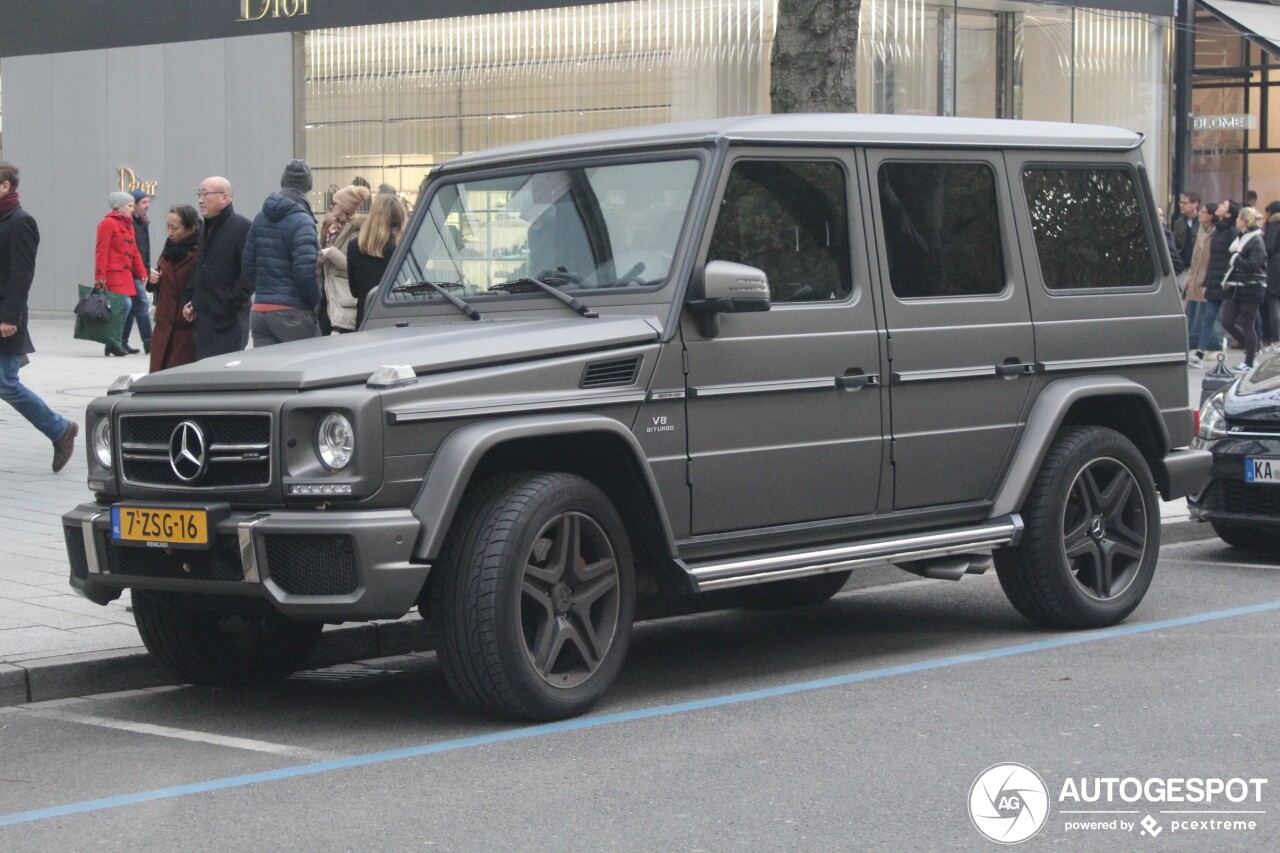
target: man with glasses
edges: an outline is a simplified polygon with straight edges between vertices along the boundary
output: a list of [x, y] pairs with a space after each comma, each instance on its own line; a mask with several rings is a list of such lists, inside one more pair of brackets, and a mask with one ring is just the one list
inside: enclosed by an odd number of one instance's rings
[[253, 279], [242, 274], [241, 259], [250, 224], [249, 220], [234, 212], [232, 187], [227, 179], [215, 176], [203, 180], [197, 192], [198, 205], [204, 220], [197, 247], [197, 258], [184, 299], [183, 315], [195, 325], [196, 355], [200, 358], [240, 351], [247, 345], [249, 332], [249, 310], [253, 294]]

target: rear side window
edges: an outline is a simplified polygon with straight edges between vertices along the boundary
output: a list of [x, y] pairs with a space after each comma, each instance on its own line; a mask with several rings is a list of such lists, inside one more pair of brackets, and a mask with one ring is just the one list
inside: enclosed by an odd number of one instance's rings
[[882, 164], [879, 170], [879, 191], [892, 292], [899, 298], [956, 297], [1000, 294], [1006, 288], [994, 171], [986, 164], [960, 163], [897, 162]]
[[851, 284], [845, 175], [842, 167], [834, 162], [770, 161], [739, 161], [733, 165], [720, 205], [707, 260], [731, 261], [758, 268], [767, 274], [773, 303], [843, 300], [851, 291]]
[[1029, 167], [1023, 171], [1023, 182], [1043, 281], [1048, 290], [1071, 290], [1105, 288], [1150, 288], [1157, 274], [1140, 210], [1140, 202], [1132, 172], [1123, 168], [1071, 168]]

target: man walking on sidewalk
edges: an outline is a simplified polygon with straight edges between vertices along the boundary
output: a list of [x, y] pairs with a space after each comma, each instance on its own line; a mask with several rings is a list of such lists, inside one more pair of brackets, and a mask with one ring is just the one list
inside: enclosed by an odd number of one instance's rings
[[135, 233], [135, 243], [146, 274], [142, 279], [135, 279], [135, 292], [130, 313], [126, 317], [122, 337], [122, 347], [128, 354], [136, 354], [138, 350], [130, 346], [128, 341], [135, 319], [146, 355], [151, 353], [152, 331], [149, 300], [147, 296], [146, 281], [151, 271], [151, 261], [149, 219], [148, 214], [151, 195], [140, 189], [135, 189], [131, 193], [135, 203], [132, 216]]
[[27, 361], [26, 355], [34, 350], [28, 331], [27, 300], [34, 273], [39, 234], [35, 219], [20, 207], [18, 195], [19, 173], [17, 167], [0, 160], [0, 396], [50, 439], [54, 448], [52, 470], [57, 473], [67, 464], [73, 453], [78, 426], [50, 409], [41, 398], [20, 383], [19, 370]]

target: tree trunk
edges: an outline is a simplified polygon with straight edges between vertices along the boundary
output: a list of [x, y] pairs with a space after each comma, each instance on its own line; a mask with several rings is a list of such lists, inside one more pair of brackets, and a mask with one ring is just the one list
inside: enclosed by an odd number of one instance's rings
[[770, 91], [772, 112], [777, 113], [808, 112], [854, 112], [856, 108], [856, 51], [859, 26], [860, 0], [780, 0], [775, 41], [773, 46]]

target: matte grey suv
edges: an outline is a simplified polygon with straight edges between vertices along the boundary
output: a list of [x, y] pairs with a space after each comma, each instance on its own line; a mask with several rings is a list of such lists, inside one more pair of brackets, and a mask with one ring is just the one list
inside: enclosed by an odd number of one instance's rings
[[534, 143], [462, 157], [434, 170], [359, 333], [239, 353], [123, 382], [88, 407], [90, 501], [63, 516], [74, 588], [100, 604], [131, 588], [138, 629], [153, 655], [186, 681], [220, 684], [279, 678], [301, 665], [324, 623], [401, 616], [416, 605], [433, 626], [442, 671], [463, 701], [492, 714], [542, 720], [582, 713], [603, 694], [621, 667], [639, 602], [704, 600], [708, 591], [747, 587], [756, 605], [811, 605], [832, 596], [858, 567], [887, 560], [926, 577], [956, 579], [993, 565], [1011, 602], [1042, 626], [1089, 628], [1118, 623], [1137, 607], [1154, 575], [1160, 536], [1157, 491], [1172, 499], [1200, 487], [1210, 454], [1186, 447], [1193, 434], [1184, 363], [1185, 324], [1135, 134], [1110, 128], [1025, 122], [842, 115], [790, 115], [650, 127]]

